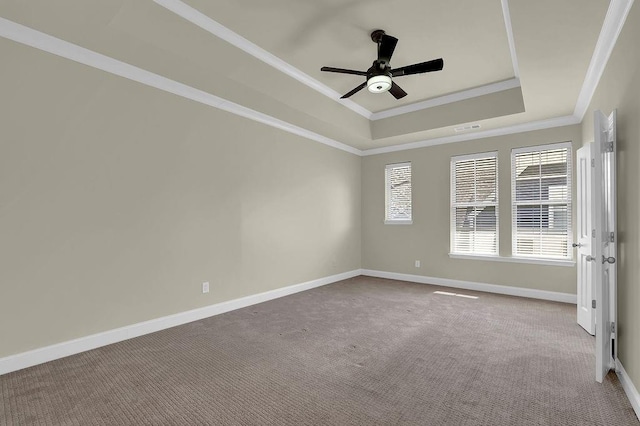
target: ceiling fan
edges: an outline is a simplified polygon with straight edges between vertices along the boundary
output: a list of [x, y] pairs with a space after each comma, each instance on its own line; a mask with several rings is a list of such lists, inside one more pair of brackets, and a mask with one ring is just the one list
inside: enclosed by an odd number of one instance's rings
[[361, 71], [323, 66], [320, 71], [366, 76], [366, 81], [341, 97], [341, 99], [348, 98], [365, 87], [372, 93], [380, 93], [388, 91], [397, 99], [401, 99], [408, 94], [391, 79], [397, 77], [443, 70], [444, 60], [441, 58], [398, 68], [392, 69], [390, 65], [391, 58], [395, 49], [398, 39], [394, 37], [387, 35], [384, 30], [377, 29], [371, 33], [371, 39], [378, 45], [378, 57], [367, 71]]

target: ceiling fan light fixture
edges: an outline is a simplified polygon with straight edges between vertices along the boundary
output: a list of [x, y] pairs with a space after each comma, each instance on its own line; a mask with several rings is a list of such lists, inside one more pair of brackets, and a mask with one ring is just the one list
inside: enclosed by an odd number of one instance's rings
[[388, 91], [392, 85], [392, 81], [390, 76], [386, 75], [376, 75], [369, 78], [367, 82], [367, 86], [368, 90], [372, 93], [380, 93]]

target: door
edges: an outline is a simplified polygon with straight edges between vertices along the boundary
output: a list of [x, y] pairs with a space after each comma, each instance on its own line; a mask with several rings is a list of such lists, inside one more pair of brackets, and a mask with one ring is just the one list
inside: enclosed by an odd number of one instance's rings
[[577, 241], [572, 244], [576, 247], [577, 273], [577, 321], [590, 335], [595, 335], [595, 310], [592, 304], [594, 299], [593, 286], [593, 268], [590, 260], [592, 252], [592, 222], [591, 218], [592, 176], [592, 156], [593, 142], [577, 150], [576, 156], [577, 190]]
[[615, 160], [616, 138], [616, 111], [607, 118], [601, 111], [596, 111], [594, 123], [595, 127], [593, 154], [594, 159], [592, 196], [593, 244], [593, 255], [595, 296], [596, 304], [596, 380], [601, 383], [610, 369], [614, 368], [614, 360], [616, 356], [616, 334], [615, 319], [617, 307], [616, 298], [616, 241], [617, 237], [616, 228], [616, 185], [615, 181], [616, 165]]

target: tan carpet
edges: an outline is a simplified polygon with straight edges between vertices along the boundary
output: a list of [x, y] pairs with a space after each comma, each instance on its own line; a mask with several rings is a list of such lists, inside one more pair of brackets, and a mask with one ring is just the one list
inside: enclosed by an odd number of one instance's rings
[[360, 277], [116, 344], [0, 377], [0, 423], [8, 425], [233, 424], [250, 425], [267, 424], [298, 425], [321, 424], [346, 425], [408, 424], [439, 425], [639, 425], [615, 375], [610, 373], [603, 385], [594, 382], [594, 340], [575, 324], [575, 306], [457, 290], [449, 291], [480, 296], [476, 299], [434, 294], [439, 287]]

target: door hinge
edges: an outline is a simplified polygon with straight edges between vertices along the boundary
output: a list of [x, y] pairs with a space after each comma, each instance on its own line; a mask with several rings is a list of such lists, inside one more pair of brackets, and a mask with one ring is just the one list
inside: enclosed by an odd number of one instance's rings
[[596, 300], [592, 300], [592, 308], [595, 309], [596, 309]]
[[595, 167], [595, 159], [592, 158], [591, 161], [591, 167]]
[[611, 325], [611, 333], [615, 333], [616, 331], [616, 326], [615, 322], [612, 322]]
[[613, 142], [607, 142], [603, 144], [604, 153], [605, 152], [613, 152], [614, 150]]
[[596, 236], [596, 230], [594, 229], [592, 229], [592, 238], [595, 238]]
[[610, 232], [609, 239], [610, 242], [615, 242], [615, 236], [614, 232]]

